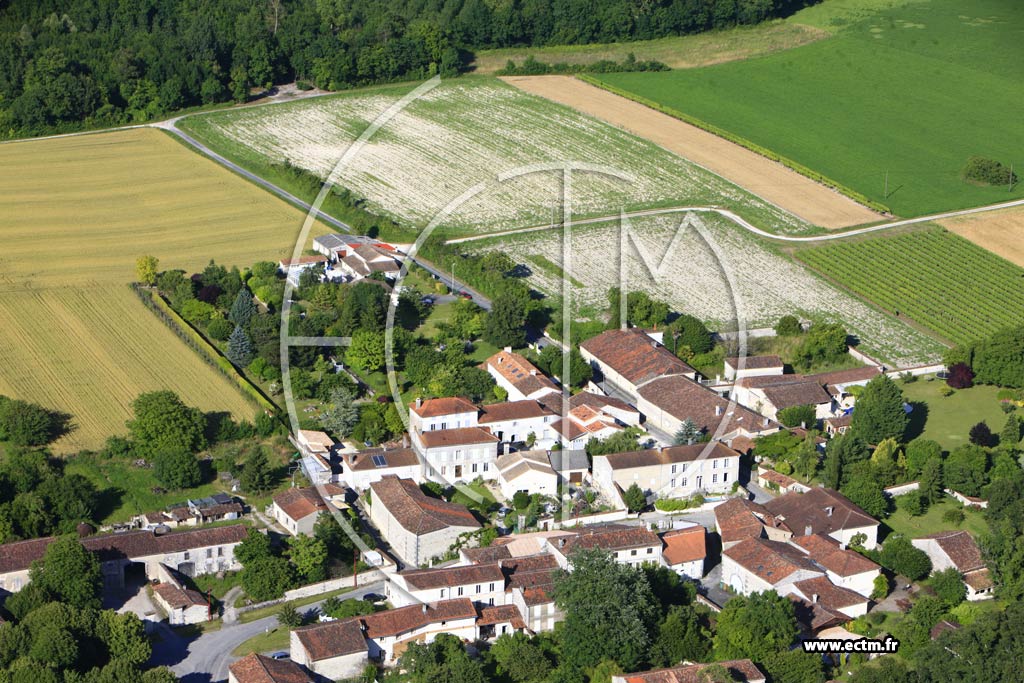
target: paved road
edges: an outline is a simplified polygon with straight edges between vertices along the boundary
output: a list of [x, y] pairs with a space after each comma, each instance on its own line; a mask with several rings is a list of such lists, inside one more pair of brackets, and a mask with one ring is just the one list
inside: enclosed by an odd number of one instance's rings
[[[857, 229], [812, 236], [790, 236], [768, 232], [758, 228], [731, 211], [717, 207], [697, 206], [675, 207], [635, 211], [622, 214], [627, 218], [645, 217], [677, 213], [715, 213], [728, 219], [750, 232], [762, 237], [774, 240], [788, 242], [814, 242], [838, 240], [879, 231], [910, 225], [1016, 207], [1024, 205], [1024, 199], [973, 208], [934, 214], [908, 219], [898, 220]], [[560, 225], [545, 224], [448, 240], [446, 244], [454, 244], [529, 232], [561, 229]], [[620, 214], [609, 215], [572, 221], [572, 225], [585, 225], [619, 220]]]
[[[155, 646], [151, 666], [169, 666], [183, 683], [211, 683], [227, 680], [228, 666], [237, 658], [231, 654], [234, 649], [250, 638], [278, 626], [276, 614], [247, 623], [226, 624], [218, 630], [205, 633], [190, 641], [180, 636], [162, 621], [158, 634], [161, 640]], [[341, 599], [361, 599], [368, 593], [375, 592], [380, 593], [383, 589], [383, 582], [376, 582], [342, 595]], [[299, 609], [301, 613], [320, 606], [322, 600]]]

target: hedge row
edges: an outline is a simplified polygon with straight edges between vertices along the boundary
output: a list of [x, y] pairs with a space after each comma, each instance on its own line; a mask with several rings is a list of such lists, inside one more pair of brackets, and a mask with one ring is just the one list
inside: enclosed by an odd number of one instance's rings
[[885, 205], [869, 198], [863, 194], [778, 153], [702, 120], [647, 98], [606, 83], [590, 75], [580, 74], [578, 78], [590, 84], [636, 102], [723, 138], [769, 159], [775, 161], [808, 178], [833, 189], [870, 208], [882, 213], [890, 213], [890, 209]]
[[200, 333], [179, 315], [159, 294], [156, 290], [145, 289], [137, 283], [132, 283], [131, 287], [143, 303], [151, 310], [180, 338], [189, 346], [198, 352], [201, 358], [238, 386], [245, 396], [259, 407], [276, 416], [279, 412], [278, 406], [271, 401], [254, 385], [237, 370], [233, 364]]

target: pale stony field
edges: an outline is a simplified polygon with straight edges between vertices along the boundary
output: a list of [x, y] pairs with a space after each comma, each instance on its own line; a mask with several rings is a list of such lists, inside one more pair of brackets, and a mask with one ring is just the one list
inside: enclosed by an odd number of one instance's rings
[[[446, 226], [460, 233], [479, 233], [548, 222], [562, 190], [558, 174], [537, 173], [498, 185], [496, 175], [531, 164], [570, 161], [595, 165], [632, 177], [624, 181], [593, 173], [575, 172], [572, 183], [573, 209], [576, 216], [612, 215], [621, 210], [657, 206], [708, 205], [729, 207], [766, 229], [788, 233], [806, 232], [811, 226], [694, 164], [636, 136], [490, 78], [465, 78], [441, 84], [390, 121], [334, 180], [368, 202], [371, 209], [422, 228], [445, 205], [479, 182], [489, 183], [487, 190], [454, 213]], [[377, 115], [398, 100], [409, 88], [387, 88], [271, 106], [253, 107], [186, 118], [179, 125], [217, 150], [243, 162], [289, 162], [326, 178], [349, 146]]]
[[[716, 324], [721, 329], [736, 329], [737, 309], [726, 273], [736, 285], [736, 300], [749, 328], [773, 325], [783, 314], [795, 313], [813, 320], [842, 321], [861, 341], [861, 350], [891, 364], [905, 367], [938, 359], [943, 347], [931, 338], [878, 311], [853, 296], [820, 279], [799, 264], [776, 252], [722, 217], [702, 215], [703, 234], [690, 226], [676, 232], [685, 218], [681, 213], [630, 219], [633, 236], [625, 251], [628, 289], [645, 289], [652, 297], [666, 301], [676, 310], [687, 312]], [[584, 286], [573, 286], [574, 309], [607, 308], [607, 289], [620, 284], [620, 226], [617, 221], [588, 226], [577, 226], [572, 234], [569, 273]], [[560, 229], [505, 236], [465, 245], [469, 249], [500, 249], [526, 264], [539, 255], [561, 266], [563, 262], [563, 243]], [[539, 289], [558, 296], [563, 286], [557, 274], [533, 267], [532, 282]]]

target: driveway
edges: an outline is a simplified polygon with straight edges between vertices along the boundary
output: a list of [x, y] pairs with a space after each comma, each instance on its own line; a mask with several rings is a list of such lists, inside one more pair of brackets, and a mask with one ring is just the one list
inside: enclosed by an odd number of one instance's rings
[[[151, 666], [168, 666], [185, 683], [212, 683], [226, 680], [228, 676], [228, 666], [237, 659], [231, 652], [247, 640], [278, 626], [277, 615], [272, 615], [247, 623], [225, 624], [218, 630], [203, 633], [197, 637], [190, 639], [183, 636], [162, 621], [156, 632], [159, 642], [154, 643], [154, 651], [150, 661]], [[338, 597], [343, 600], [361, 599], [368, 593], [380, 593], [383, 589], [383, 582], [375, 582]], [[320, 606], [322, 600], [300, 608], [301, 613]]]

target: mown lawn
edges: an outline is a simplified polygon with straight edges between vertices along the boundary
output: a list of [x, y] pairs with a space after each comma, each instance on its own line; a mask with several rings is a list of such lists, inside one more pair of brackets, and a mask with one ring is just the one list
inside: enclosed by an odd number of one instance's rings
[[1019, 75], [1019, 45], [1024, 18], [1017, 4], [1003, 0], [976, 0], [968, 4], [954, 0], [908, 3], [842, 2], [848, 11], [830, 15], [828, 6], [809, 19], [831, 24], [835, 37], [760, 58], [702, 68], [656, 73], [619, 73], [599, 75], [600, 80], [720, 128], [795, 161], [889, 207], [896, 215], [913, 216], [1024, 197], [1024, 185], [985, 187], [963, 183], [959, 173], [970, 156], [981, 155], [1024, 168], [1024, 118], [1019, 115], [1019, 103], [1024, 100], [1024, 84]]
[[891, 532], [900, 533], [912, 538], [916, 538], [941, 531], [959, 528], [970, 532], [976, 536], [987, 531], [987, 526], [982, 513], [968, 508], [964, 508], [965, 520], [959, 527], [943, 520], [942, 516], [948, 510], [960, 508], [960, 504], [952, 498], [946, 497], [941, 501], [931, 506], [925, 514], [917, 517], [911, 517], [903, 510], [897, 508], [895, 512], [883, 521], [883, 534], [886, 526]]
[[933, 378], [920, 378], [912, 383], [900, 382], [905, 399], [914, 406], [911, 416], [910, 436], [915, 437], [919, 435], [938, 442], [948, 451], [968, 442], [969, 428], [984, 420], [994, 433], [998, 433], [1006, 422], [1006, 416], [1001, 410], [996, 387], [979, 385], [968, 389], [957, 390], [950, 397], [941, 396], [942, 387], [946, 386], [945, 381]]
[[261, 653], [288, 650], [290, 642], [290, 630], [286, 627], [278, 626], [265, 633], [260, 634], [245, 641], [234, 649], [231, 654], [235, 656], [243, 656], [254, 652]]

